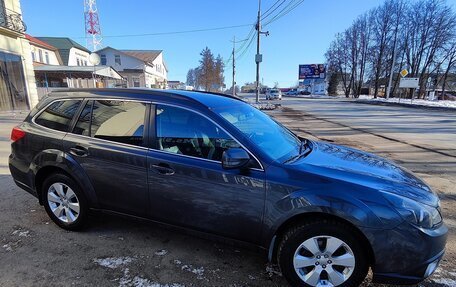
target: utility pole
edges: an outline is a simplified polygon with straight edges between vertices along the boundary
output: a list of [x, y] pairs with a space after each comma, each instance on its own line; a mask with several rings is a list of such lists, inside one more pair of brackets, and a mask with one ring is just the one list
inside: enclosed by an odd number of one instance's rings
[[232, 66], [233, 70], [232, 75], [232, 95], [233, 97], [236, 96], [235, 89], [236, 84], [235, 79], [235, 49], [236, 39], [234, 35], [233, 39], [233, 43], [232, 60]]
[[268, 31], [265, 32], [261, 31], [261, 0], [259, 0], [258, 13], [256, 28], [257, 32], [257, 52], [255, 57], [256, 67], [256, 100], [257, 104], [259, 102], [260, 86], [260, 81], [259, 68], [260, 64], [262, 61], [262, 56], [260, 53], [260, 38], [261, 34], [265, 34], [266, 36], [270, 35]]
[[257, 104], [259, 102], [260, 86], [259, 78], [260, 78], [259, 72], [259, 68], [261, 60], [260, 49], [260, 43], [261, 23], [261, 0], [259, 0], [258, 12], [256, 29], [257, 31], [257, 52], [255, 57], [256, 67], [256, 100]]

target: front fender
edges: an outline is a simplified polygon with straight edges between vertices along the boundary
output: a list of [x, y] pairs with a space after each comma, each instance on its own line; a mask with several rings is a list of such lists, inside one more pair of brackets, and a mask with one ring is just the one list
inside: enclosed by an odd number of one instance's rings
[[372, 200], [373, 194], [369, 195], [370, 198], [361, 196], [356, 191], [345, 192], [341, 191], [333, 192], [327, 192], [303, 190], [297, 190], [286, 195], [282, 198], [274, 203], [266, 207], [265, 225], [263, 243], [263, 247], [268, 247], [273, 238], [284, 224], [286, 224], [295, 218], [299, 216], [311, 218], [317, 214], [327, 215], [339, 218], [350, 223], [359, 229], [365, 227], [377, 229], [380, 228], [390, 229], [400, 224], [403, 220], [395, 212], [391, 212], [389, 204], [382, 198]]
[[[69, 154], [57, 149], [48, 149], [37, 154], [33, 159], [30, 165], [30, 170], [33, 174], [33, 178], [35, 179], [39, 173], [49, 168], [57, 168], [62, 170], [68, 174], [79, 184], [91, 207], [99, 207], [98, 202], [94, 188], [87, 174], [78, 162]], [[36, 180], [33, 180], [33, 188], [37, 191]]]

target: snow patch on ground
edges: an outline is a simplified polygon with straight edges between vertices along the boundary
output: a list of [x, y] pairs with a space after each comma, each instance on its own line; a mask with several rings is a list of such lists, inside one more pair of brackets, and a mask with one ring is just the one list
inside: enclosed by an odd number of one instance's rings
[[180, 268], [185, 271], [195, 273], [193, 274], [197, 275], [197, 279], [199, 280], [206, 279], [204, 278], [204, 274], [205, 270], [204, 267], [194, 267], [191, 265], [184, 265]]
[[274, 275], [281, 276], [282, 276], [282, 275], [280, 271], [278, 271], [278, 267], [271, 264], [267, 264], [266, 266], [266, 270], [265, 270], [267, 274], [270, 278], [274, 276]]
[[453, 287], [456, 286], [456, 280], [451, 279], [447, 278], [435, 278], [437, 279], [432, 279], [433, 282], [444, 285], [445, 286]]
[[123, 270], [123, 275], [121, 279], [120, 277], [119, 283], [119, 287], [185, 287], [185, 285], [179, 284], [178, 283], [162, 284], [154, 282], [146, 278], [144, 278], [140, 276], [136, 276], [132, 277], [129, 273], [129, 269], [127, 268]]
[[394, 103], [398, 103], [410, 105], [424, 106], [431, 107], [436, 107], [455, 108], [456, 110], [456, 101], [441, 100], [439, 101], [432, 101], [420, 99], [415, 99], [412, 101], [413, 100], [407, 99], [391, 98], [387, 100], [384, 98], [379, 98], [375, 99], [371, 96], [367, 96], [363, 95], [358, 98], [358, 99], [371, 101], [375, 102]]
[[6, 251], [11, 252], [13, 251], [13, 249], [11, 245], [11, 243], [6, 243], [8, 244], [5, 244], [2, 246]]
[[16, 230], [14, 231], [13, 231], [12, 235], [17, 235], [21, 237], [29, 237], [30, 235], [30, 231], [26, 230], [22, 231], [24, 230]]
[[134, 261], [134, 258], [128, 257], [107, 257], [109, 258], [95, 259], [94, 258], [93, 262], [99, 264], [99, 265], [104, 267], [113, 269], [117, 268], [122, 265], [125, 265]]
[[431, 281], [438, 284], [442, 284], [444, 286], [452, 286], [450, 287], [456, 286], [456, 280], [448, 277], [456, 277], [456, 272], [447, 271], [443, 268], [445, 267], [438, 267], [434, 273], [431, 278]]
[[161, 250], [159, 250], [155, 252], [155, 255], [159, 256], [163, 256], [167, 254], [168, 252], [167, 250], [163, 249]]

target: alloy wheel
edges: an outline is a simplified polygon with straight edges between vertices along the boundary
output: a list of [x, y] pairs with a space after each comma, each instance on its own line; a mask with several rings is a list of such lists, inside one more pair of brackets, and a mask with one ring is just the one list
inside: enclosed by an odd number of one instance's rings
[[343, 241], [335, 237], [323, 235], [310, 238], [300, 244], [295, 252], [293, 259], [293, 266], [300, 279], [305, 283], [311, 286], [338, 286], [347, 281], [352, 274], [355, 268], [355, 259], [354, 254], [350, 247]]
[[48, 189], [47, 194], [47, 198], [50, 209], [57, 218], [61, 221], [65, 223], [72, 223], [77, 220], [80, 213], [80, 208], [79, 201], [76, 195], [72, 189], [67, 185], [60, 182], [56, 182], [51, 185]]

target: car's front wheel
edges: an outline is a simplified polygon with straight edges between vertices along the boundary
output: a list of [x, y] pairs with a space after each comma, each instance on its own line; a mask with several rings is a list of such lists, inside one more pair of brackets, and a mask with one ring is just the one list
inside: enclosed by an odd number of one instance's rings
[[43, 184], [42, 197], [46, 211], [51, 219], [59, 226], [68, 230], [76, 230], [81, 228], [86, 222], [88, 214], [88, 208], [87, 201], [78, 184], [71, 178], [64, 174], [56, 173], [47, 177]]
[[344, 224], [335, 221], [327, 220], [317, 220], [296, 226], [288, 230], [283, 236], [278, 248], [278, 260], [282, 273], [292, 286], [342, 286], [346, 287], [357, 286], [362, 283], [367, 274], [369, 265], [368, 266], [367, 250], [363, 250], [363, 247], [350, 228]]

